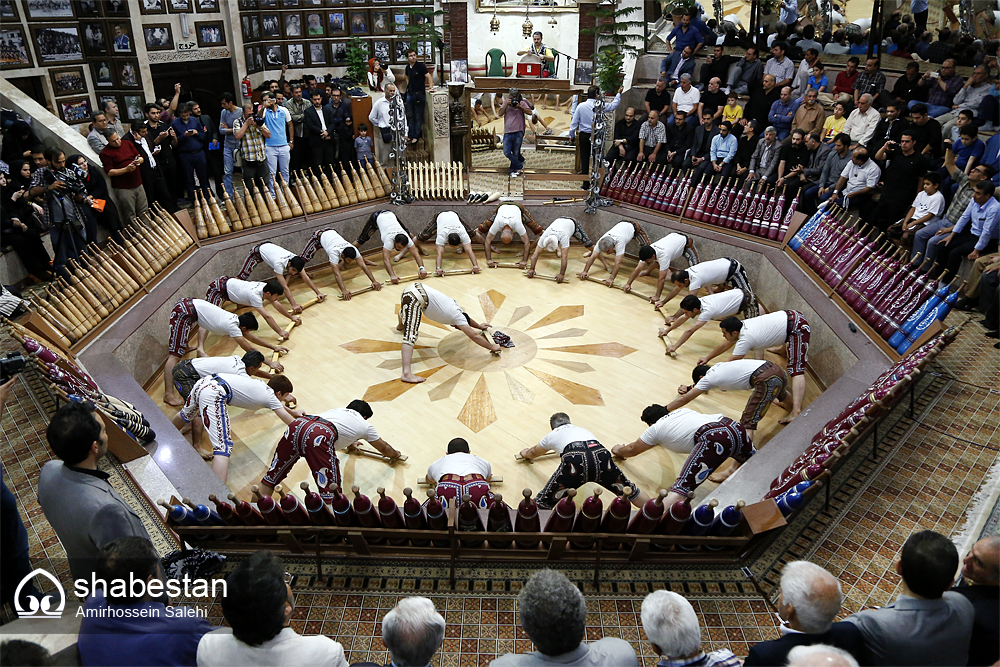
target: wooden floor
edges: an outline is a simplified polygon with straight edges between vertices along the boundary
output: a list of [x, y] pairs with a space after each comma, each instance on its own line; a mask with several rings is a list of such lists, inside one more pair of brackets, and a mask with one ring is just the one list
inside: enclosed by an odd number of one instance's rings
[[[582, 268], [582, 248], [573, 247], [567, 274], [574, 276], [569, 284], [526, 278], [520, 270], [509, 268], [485, 269], [483, 274], [427, 278], [427, 283], [454, 298], [475, 320], [486, 320], [511, 337], [516, 346], [495, 359], [460, 333], [424, 319], [414, 357], [414, 371], [429, 379], [418, 386], [399, 382], [401, 335], [394, 329], [402, 284], [340, 302], [331, 269], [319, 269], [312, 275], [329, 300], [303, 312], [303, 326], [295, 328], [287, 345], [291, 352], [282, 359], [300, 408], [313, 415], [363, 397], [373, 405], [373, 424], [383, 438], [410, 458], [391, 467], [376, 459], [340, 453], [345, 488], [357, 483], [368, 496], [382, 485], [400, 502], [404, 486], [416, 489], [429, 464], [444, 454], [448, 440], [459, 436], [468, 439], [472, 452], [487, 459], [505, 482], [495, 487], [514, 505], [525, 487], [538, 492], [558, 464], [554, 457], [527, 464], [515, 462], [514, 453], [535, 443], [548, 432], [548, 417], [555, 412], [567, 412], [574, 423], [593, 432], [607, 446], [634, 441], [646, 427], [638, 418], [646, 405], [671, 401], [679, 384], [689, 384], [695, 360], [722, 340], [717, 326], [707, 325], [682, 347], [676, 360], [664, 355], [664, 344], [655, 336], [664, 319], [648, 302], [596, 283], [579, 281], [574, 274]], [[235, 445], [227, 484], [244, 500], [266, 470], [285, 425], [270, 412], [230, 408]], [[648, 494], [670, 486], [684, 457], [657, 448], [621, 464], [627, 476]], [[738, 420], [749, 392], [711, 392], [688, 406], [705, 413], [719, 412]], [[760, 426], [755, 439], [758, 449], [781, 428], [776, 422], [786, 412], [774, 406]], [[231, 339], [210, 335], [206, 347], [212, 356], [238, 353]], [[286, 482], [298, 492], [299, 481], [312, 481], [304, 459], [296, 464]], [[537, 266], [539, 275], [554, 275], [559, 269], [554, 255], [548, 254]], [[467, 259], [447, 251], [444, 269], [469, 268]], [[356, 268], [345, 273], [348, 287], [361, 287], [367, 282]], [[300, 303], [312, 296], [302, 282], [294, 279], [291, 286]], [[175, 410], [162, 404], [162, 381], [152, 383], [150, 394], [172, 416]], [[415, 274], [413, 259], [406, 259], [395, 270], [402, 278]], [[639, 278], [636, 291], [650, 295], [656, 290], [652, 279]], [[808, 380], [806, 405], [820, 393], [818, 385]], [[500, 262], [517, 262], [513, 251], [501, 252]], [[716, 486], [708, 482], [698, 490], [701, 497]], [[381, 264], [373, 269], [376, 278], [386, 278]], [[270, 341], [276, 335], [268, 329], [259, 332]], [[627, 260], [620, 275], [627, 276], [632, 267]], [[606, 276], [598, 264], [591, 275]], [[676, 309], [678, 297], [666, 309]]]

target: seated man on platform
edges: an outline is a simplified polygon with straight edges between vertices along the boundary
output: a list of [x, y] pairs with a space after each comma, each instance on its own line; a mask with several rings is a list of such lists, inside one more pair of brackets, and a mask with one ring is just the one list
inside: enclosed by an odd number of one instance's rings
[[690, 266], [698, 263], [698, 254], [692, 237], [672, 231], [652, 244], [640, 247], [638, 264], [623, 287], [623, 291], [627, 293], [631, 291], [634, 280], [652, 269], [652, 264], [656, 263], [659, 269], [656, 294], [651, 298], [654, 303], [660, 301], [667, 274], [672, 270], [671, 263], [682, 256], [688, 261]]
[[640, 162], [647, 161], [651, 163], [661, 164], [665, 162], [665, 156], [664, 145], [666, 141], [666, 133], [664, 124], [659, 119], [658, 111], [652, 110], [648, 116], [648, 120], [641, 125], [639, 132], [638, 140], [639, 150], [635, 160]]
[[[582, 280], [586, 280], [595, 259], [600, 259], [610, 274], [609, 278], [604, 281], [608, 286], [612, 286], [622, 263], [627, 245], [638, 234], [642, 246], [651, 245], [648, 237], [638, 223], [631, 221], [623, 220], [599, 238], [595, 248], [590, 254], [583, 270], [578, 276]], [[615, 255], [614, 267], [610, 270], [603, 254]]]
[[671, 116], [673, 122], [668, 121], [665, 127], [666, 139], [665, 144], [661, 149], [664, 153], [664, 158], [661, 162], [668, 165], [674, 169], [680, 169], [684, 163], [688, 152], [694, 143], [694, 126], [686, 121], [686, 116], [682, 114]]
[[256, 350], [247, 351], [243, 356], [207, 357], [200, 357], [192, 359], [183, 359], [176, 365], [172, 373], [173, 383], [183, 399], [187, 399], [196, 383], [203, 377], [221, 373], [251, 376], [270, 379], [271, 374], [260, 370], [264, 362], [264, 355]]
[[583, 643], [586, 629], [587, 613], [586, 602], [578, 587], [562, 573], [547, 568], [534, 573], [518, 594], [519, 607], [518, 616], [521, 627], [531, 640], [537, 650], [532, 653], [515, 654], [511, 653], [501, 656], [491, 663], [491, 667], [542, 667], [555, 664], [570, 664], [576, 667], [637, 667], [638, 660], [632, 647], [623, 639], [608, 637], [589, 643]]
[[641, 123], [636, 122], [635, 117], [636, 113], [634, 107], [628, 107], [622, 120], [617, 121], [614, 128], [614, 138], [604, 160], [610, 163], [621, 160], [628, 162], [635, 161], [640, 149], [639, 138]]
[[471, 495], [473, 503], [478, 507], [486, 508], [491, 506], [494, 497], [490, 490], [491, 467], [488, 461], [470, 453], [469, 444], [464, 438], [454, 438], [448, 443], [446, 456], [440, 458], [430, 465], [425, 476], [428, 483], [436, 488], [437, 496], [460, 501], [466, 493]]
[[710, 474], [730, 458], [734, 459], [737, 468], [756, 453], [747, 431], [737, 422], [721, 414], [707, 415], [684, 408], [672, 411], [661, 405], [653, 404], [644, 409], [640, 419], [649, 426], [640, 437], [632, 443], [616, 445], [611, 451], [615, 457], [625, 459], [642, 453], [658, 445], [676, 453], [689, 454], [664, 500], [664, 508], [670, 508], [678, 501], [694, 498], [697, 487], [707, 479]]
[[261, 480], [258, 490], [265, 495], [273, 495], [275, 487], [283, 481], [298, 460], [304, 457], [311, 471], [318, 488], [318, 493], [328, 504], [334, 500], [334, 490], [343, 484], [339, 461], [336, 455], [337, 450], [353, 451], [362, 440], [370, 444], [391, 463], [402, 455], [385, 441], [368, 421], [374, 415], [370, 406], [365, 400], [355, 399], [349, 403], [347, 407], [329, 410], [317, 416], [303, 415], [291, 422], [278, 443], [269, 468]]
[[459, 252], [463, 250], [471, 260], [473, 273], [477, 275], [481, 271], [471, 245], [473, 241], [477, 243], [485, 243], [484, 237], [477, 231], [471, 231], [457, 213], [453, 211], [443, 211], [437, 215], [417, 237], [418, 241], [427, 242], [434, 236], [436, 248], [436, 273], [439, 277], [444, 275], [442, 264], [445, 244], [452, 246]]
[[239, 280], [247, 280], [257, 264], [263, 261], [271, 268], [277, 281], [281, 284], [285, 295], [294, 313], [302, 313], [302, 307], [297, 304], [288, 286], [287, 280], [299, 274], [309, 287], [315, 292], [317, 300], [321, 302], [326, 299], [326, 295], [320, 292], [313, 283], [305, 269], [305, 259], [273, 243], [263, 243], [253, 247], [243, 267], [237, 275]]
[[539, 238], [535, 251], [532, 255], [529, 268], [526, 275], [529, 279], [535, 276], [535, 266], [542, 251], [557, 252], [560, 256], [561, 265], [559, 272], [556, 276], [556, 282], [560, 283], [564, 281], [567, 266], [571, 237], [577, 238], [587, 249], [594, 245], [583, 229], [575, 219], [567, 217], [561, 217], [554, 220]]
[[594, 434], [582, 428], [571, 424], [569, 416], [564, 413], [555, 413], [549, 418], [551, 431], [535, 446], [521, 450], [520, 455], [523, 459], [530, 460], [553, 451], [560, 457], [560, 465], [534, 499], [540, 509], [552, 509], [569, 489], [577, 489], [589, 482], [594, 482], [620, 496], [626, 486], [632, 489], [627, 499], [640, 509], [649, 498], [630, 481], [613, 460], [611, 453], [599, 442]]
[[642, 602], [640, 615], [643, 629], [654, 652], [661, 657], [661, 664], [668, 664], [674, 667], [700, 666], [723, 667], [739, 667], [740, 661], [730, 650], [722, 649], [706, 654], [701, 647], [701, 632], [697, 615], [689, 601], [674, 591], [658, 590], [646, 596]]
[[272, 329], [280, 338], [288, 338], [289, 332], [280, 328], [274, 319], [266, 310], [264, 306], [264, 300], [274, 305], [275, 309], [284, 316], [297, 324], [301, 324], [301, 317], [291, 314], [276, 300], [284, 293], [284, 289], [277, 280], [271, 280], [266, 282], [241, 280], [227, 276], [221, 276], [211, 283], [207, 291], [205, 300], [222, 308], [227, 300], [239, 305], [251, 307], [261, 315]]
[[856, 626], [847, 622], [835, 622], [835, 618], [840, 611], [843, 598], [841, 587], [836, 578], [823, 568], [807, 561], [794, 561], [785, 565], [781, 574], [778, 613], [784, 624], [778, 628], [781, 635], [778, 639], [760, 642], [750, 648], [744, 667], [759, 667], [785, 664], [792, 647], [821, 644], [833, 646], [848, 652], [858, 661], [864, 658], [864, 640]]
[[496, 268], [497, 262], [493, 260], [491, 255], [493, 239], [499, 234], [502, 244], [509, 245], [513, 240], [513, 233], [517, 232], [523, 245], [523, 256], [522, 261], [517, 263], [518, 268], [523, 268], [527, 265], [530, 248], [526, 227], [537, 235], [543, 234], [543, 228], [533, 220], [525, 208], [517, 204], [509, 203], [499, 204], [493, 215], [478, 227], [478, 232], [486, 235], [484, 249], [488, 267]]
[[382, 283], [375, 279], [368, 267], [375, 264], [365, 259], [357, 248], [341, 236], [338, 232], [331, 228], [318, 230], [313, 234], [302, 253], [302, 257], [308, 262], [312, 259], [319, 247], [323, 248], [327, 255], [333, 270], [335, 278], [342, 293], [343, 300], [350, 300], [353, 294], [346, 289], [341, 273], [341, 267], [346, 268], [349, 260], [353, 260], [369, 279], [372, 290], [379, 291], [382, 287]]
[[696, 295], [702, 287], [708, 288], [710, 293], [717, 291], [719, 285], [726, 285], [742, 291], [750, 300], [744, 312], [750, 317], [755, 317], [760, 312], [756, 295], [750, 283], [749, 278], [743, 265], [736, 259], [723, 257], [718, 259], [694, 264], [682, 271], [674, 271], [670, 278], [674, 287], [669, 295], [656, 305], [661, 306], [669, 301], [684, 288], [688, 288], [688, 293]]
[[667, 356], [675, 352], [698, 330], [708, 322], [714, 320], [720, 321], [725, 318], [740, 313], [746, 314], [750, 308], [751, 296], [739, 289], [731, 289], [704, 296], [700, 298], [694, 294], [689, 294], [683, 298], [677, 312], [666, 320], [667, 328], [661, 328], [658, 335], [662, 338], [667, 336], [690, 318], [697, 318], [694, 324], [683, 333], [677, 343], [669, 345], [666, 350]]
[[418, 274], [421, 279], [427, 278], [427, 274], [420, 257], [423, 253], [419, 243], [415, 241], [393, 212], [388, 210], [380, 210], [372, 213], [365, 225], [355, 244], [360, 249], [377, 230], [382, 242], [383, 263], [393, 285], [398, 284], [399, 280], [392, 267], [393, 258], [391, 254], [394, 250], [399, 253], [393, 261], [399, 261], [406, 252], [412, 255], [418, 267]]

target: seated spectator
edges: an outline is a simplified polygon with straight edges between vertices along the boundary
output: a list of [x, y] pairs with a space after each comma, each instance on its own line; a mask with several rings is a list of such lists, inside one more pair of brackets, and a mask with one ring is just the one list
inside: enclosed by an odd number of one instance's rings
[[709, 159], [700, 163], [696, 171], [692, 183], [699, 183], [706, 174], [711, 178], [718, 176], [725, 180], [730, 176], [738, 146], [738, 140], [732, 133], [731, 124], [726, 120], [718, 127], [718, 133], [713, 136], [710, 143]]
[[692, 54], [696, 52], [703, 46], [704, 39], [699, 29], [692, 24], [692, 17], [689, 12], [681, 16], [681, 24], [676, 26], [666, 38], [668, 48], [672, 41], [674, 50], [690, 49]]
[[828, 78], [825, 73], [825, 67], [823, 63], [817, 61], [812, 67], [811, 73], [807, 82], [807, 89], [811, 89], [816, 90], [819, 95], [825, 95], [827, 100], [832, 100]]
[[895, 570], [901, 577], [902, 593], [896, 601], [878, 609], [863, 610], [845, 619], [861, 629], [866, 645], [865, 663], [871, 665], [966, 665], [974, 618], [974, 605], [961, 594], [949, 591], [959, 562], [957, 549], [947, 537], [933, 531], [925, 530], [913, 534], [905, 541], [900, 555], [895, 562]]
[[925, 59], [937, 64], [941, 64], [953, 56], [954, 48], [952, 44], [952, 30], [945, 28], [939, 31], [938, 40], [929, 45]]
[[876, 127], [881, 119], [879, 112], [874, 108], [872, 95], [864, 94], [859, 97], [857, 108], [853, 110], [843, 128], [843, 132], [850, 135], [854, 146], [866, 146], [874, 133]]
[[744, 128], [744, 130], [738, 141], [737, 153], [734, 161], [735, 165], [733, 174], [742, 181], [748, 173], [751, 160], [761, 137], [758, 131], [759, 125], [757, 121], [751, 121]]
[[846, 209], [859, 208], [866, 212], [871, 205], [871, 199], [881, 176], [881, 171], [877, 164], [869, 158], [868, 151], [862, 145], [854, 150], [851, 162], [846, 165], [839, 178], [831, 191], [824, 194], [819, 200], [823, 201], [832, 197], [834, 201]]
[[978, 130], [973, 124], [969, 124], [960, 129], [960, 140], [958, 144], [951, 146], [956, 155], [956, 165], [966, 174], [970, 173], [972, 168], [976, 166], [983, 157], [985, 150], [985, 144], [978, 137]]
[[913, 55], [910, 50], [912, 47], [913, 41], [908, 37], [901, 37], [897, 46], [894, 50], [890, 51], [888, 55], [899, 58], [909, 60], [913, 60]]
[[718, 129], [711, 122], [710, 114], [705, 114], [702, 119], [703, 123], [695, 128], [692, 146], [687, 158], [684, 162], [684, 168], [699, 167], [703, 161], [710, 159], [710, 155], [712, 140], [718, 133]]
[[[989, 68], [983, 64], [976, 68], [974, 73], [955, 96], [953, 108], [970, 110], [975, 117], [977, 126], [987, 125], [987, 129], [991, 129], [997, 121], [998, 106], [997, 98], [993, 96], [995, 89], [994, 83], [989, 81]], [[952, 123], [950, 119], [945, 125], [945, 133], [949, 133]]]
[[832, 40], [825, 45], [823, 49], [823, 54], [834, 55], [848, 55], [850, 52], [850, 47], [847, 41], [847, 36], [845, 30], [837, 30], [832, 36]]
[[790, 58], [786, 57], [788, 46], [787, 42], [776, 40], [771, 48], [773, 57], [766, 62], [764, 68], [764, 74], [774, 74], [776, 84], [779, 89], [787, 86], [791, 86], [795, 70], [794, 64]]
[[696, 62], [693, 56], [693, 52], [691, 46], [685, 46], [682, 48], [676, 49], [661, 61], [660, 73], [660, 77], [665, 78], [669, 86], [676, 86], [685, 74], [693, 78], [693, 75]]
[[935, 119], [930, 117], [927, 106], [921, 103], [910, 104], [911, 125], [909, 129], [913, 131], [916, 142], [916, 150], [932, 159], [939, 157], [942, 153], [942, 131], [941, 124]]
[[[653, 110], [657, 111], [662, 118], [669, 115], [671, 111], [671, 97], [670, 93], [667, 89], [667, 83], [665, 78], [660, 77], [653, 88], [648, 90], [644, 100], [646, 114]], [[616, 131], [616, 137], [618, 136]]]
[[859, 667], [859, 663], [847, 652], [835, 647], [821, 644], [807, 646], [798, 646], [789, 651], [787, 667]]
[[727, 82], [726, 93], [733, 92], [739, 94], [747, 94], [751, 88], [759, 86], [762, 80], [764, 65], [759, 59], [757, 46], [748, 46], [745, 56], [738, 61], [736, 67], [730, 72]]
[[185, 608], [175, 607], [168, 613], [165, 601], [169, 602], [164, 593], [164, 573], [159, 556], [149, 539], [130, 536], [118, 539], [101, 549], [98, 577], [108, 582], [115, 580], [144, 582], [143, 595], [134, 598], [128, 589], [119, 597], [115, 588], [93, 590], [84, 605], [77, 646], [79, 651], [82, 665], [106, 666], [177, 665], [195, 665], [198, 644], [202, 636], [213, 629], [208, 622], [192, 613], [182, 613]]
[[808, 81], [813, 74], [814, 65], [819, 62], [819, 50], [815, 48], [809, 48], [805, 53], [796, 72], [793, 83], [793, 96], [800, 99], [809, 88]]
[[742, 129], [743, 108], [738, 102], [738, 95], [734, 92], [730, 92], [727, 96], [727, 104], [723, 109], [722, 120], [730, 122], [734, 129], [734, 132], [738, 137]]
[[737, 60], [732, 56], [724, 54], [724, 49], [723, 45], [715, 45], [713, 48], [713, 54], [708, 56], [705, 64], [701, 65], [699, 80], [701, 83], [699, 87], [704, 90], [706, 81], [707, 82], [714, 78], [720, 79], [720, 81], [729, 81], [729, 68]]
[[785, 565], [781, 573], [778, 613], [784, 624], [778, 628], [781, 635], [778, 639], [761, 642], [751, 647], [743, 667], [785, 665], [789, 652], [795, 647], [819, 644], [830, 645], [846, 651], [856, 659], [864, 657], [864, 643], [862, 635], [855, 625], [845, 622], [833, 622], [841, 609], [843, 596], [839, 582], [826, 569], [806, 561], [794, 561]]
[[491, 663], [491, 667], [530, 667], [557, 664], [570, 664], [580, 667], [637, 667], [638, 661], [635, 652], [627, 641], [618, 638], [606, 637], [588, 644], [583, 643], [586, 626], [587, 607], [582, 593], [564, 574], [543, 568], [532, 575], [518, 595], [520, 625], [531, 640], [537, 650], [527, 654], [509, 654], [499, 657]]
[[922, 84], [922, 77], [919, 72], [919, 65], [915, 62], [911, 62], [906, 67], [905, 74], [897, 79], [892, 90], [892, 97], [903, 100], [904, 102], [919, 101], [925, 102], [927, 98], [927, 90]]
[[666, 129], [664, 124], [659, 121], [658, 113], [653, 109], [649, 114], [647, 122], [643, 123], [639, 130], [638, 137], [638, 153], [635, 159], [640, 162], [648, 160], [653, 163], [663, 163], [666, 157], [662, 150], [666, 141]]
[[45, 667], [52, 664], [52, 657], [47, 649], [36, 643], [18, 639], [12, 639], [0, 642], [0, 665], [23, 667]]
[[852, 158], [852, 154], [850, 150], [850, 137], [845, 134], [838, 134], [833, 143], [833, 151], [828, 154], [819, 178], [813, 186], [806, 188], [802, 196], [799, 209], [809, 216], [817, 210], [817, 201], [821, 198], [825, 199], [825, 195], [832, 190], [842, 172]]
[[859, 73], [858, 66], [860, 62], [857, 57], [850, 57], [844, 71], [840, 72], [835, 79], [833, 91], [834, 99], [853, 102], [853, 97], [854, 85]]
[[711, 114], [713, 124], [718, 124], [721, 120], [724, 108], [727, 104], [727, 94], [720, 89], [721, 81], [717, 76], [709, 81], [706, 89], [701, 95], [699, 102], [699, 116], [706, 114]]
[[997, 250], [1000, 221], [1000, 203], [994, 197], [996, 186], [990, 181], [983, 180], [976, 184], [973, 200], [953, 228], [940, 230], [936, 239], [928, 245], [928, 256], [936, 259], [940, 267], [947, 267], [941, 279], [948, 283], [958, 273], [963, 259], [976, 260], [981, 254], [989, 254]]
[[880, 71], [878, 58], [874, 57], [867, 60], [864, 71], [860, 73], [855, 81], [853, 95], [855, 106], [859, 105], [860, 97], [865, 94], [871, 95], [875, 108], [883, 108], [889, 100], [884, 98], [883, 94], [886, 84], [885, 75]]
[[790, 87], [786, 86], [781, 89], [779, 99], [773, 103], [768, 115], [768, 122], [776, 128], [778, 141], [782, 141], [789, 136], [792, 128], [792, 123], [799, 106], [799, 100], [793, 100]]
[[224, 629], [203, 635], [197, 649], [197, 664], [201, 667], [227, 667], [235, 665], [267, 665], [295, 667], [302, 665], [327, 665], [331, 667], [348, 667], [342, 646], [326, 636], [301, 636], [288, 626], [295, 608], [289, 576], [280, 560], [271, 551], [259, 550], [249, 556], [227, 578], [227, 592], [221, 603], [224, 617], [231, 627], [231, 632]]
[[685, 160], [687, 153], [693, 144], [695, 129], [692, 125], [686, 122], [686, 118], [682, 113], [671, 117], [673, 121], [667, 123], [665, 127], [666, 141], [665, 145], [661, 147], [661, 152], [664, 153], [663, 161], [670, 164], [672, 168], [680, 168]]
[[823, 49], [823, 45], [815, 40], [816, 28], [812, 25], [807, 25], [802, 28], [802, 38], [795, 45], [806, 51], [811, 48], [815, 48], [817, 53]]
[[994, 174], [993, 168], [984, 164], [977, 166], [967, 175], [957, 168], [953, 151], [949, 149], [945, 154], [944, 166], [957, 186], [951, 202], [948, 206], [943, 217], [931, 221], [913, 235], [913, 247], [911, 253], [911, 260], [921, 253], [928, 265], [932, 265], [937, 253], [937, 244], [942, 241], [964, 214], [972, 200], [976, 185], [984, 180], [989, 180]]
[[777, 140], [777, 130], [772, 126], [767, 126], [764, 132], [764, 139], [758, 143], [751, 158], [747, 178], [748, 183], [760, 180], [773, 184], [777, 178], [777, 172], [780, 144]]
[[689, 601], [679, 594], [671, 591], [659, 590], [645, 596], [641, 606], [641, 620], [644, 632], [652, 648], [661, 659], [658, 664], [662, 666], [679, 667], [695, 666], [702, 667], [739, 667], [740, 661], [730, 650], [723, 649], [706, 654], [701, 647], [701, 634], [698, 617]]
[[909, 210], [902, 220], [889, 228], [889, 237], [900, 237], [904, 243], [908, 242], [914, 234], [928, 224], [935, 225], [945, 210], [945, 198], [939, 191], [941, 176], [936, 172], [929, 172], [924, 174], [922, 188], [914, 200]]
[[867, 144], [870, 153], [874, 154], [878, 152], [887, 141], [894, 141], [898, 143], [903, 132], [909, 123], [902, 115], [906, 107], [900, 100], [891, 100], [886, 107], [886, 115], [876, 126]]
[[[951, 590], [962, 595], [974, 605], [975, 617], [969, 651], [969, 666], [994, 665], [1000, 658], [1000, 536], [994, 535], [977, 541], [963, 561], [961, 573], [963, 582]], [[992, 262], [1000, 263], [995, 255]], [[997, 274], [995, 270], [991, 273], [995, 278]]]
[[410, 597], [401, 599], [382, 619], [382, 632], [383, 642], [388, 650], [394, 667], [423, 667], [431, 664], [431, 660], [443, 642], [445, 631], [445, 621], [441, 614], [437, 612], [431, 600], [425, 597]]
[[988, 282], [995, 282], [1000, 268], [1000, 253], [993, 253], [980, 256], [974, 263], [964, 288], [960, 291], [963, 295], [955, 304], [954, 309], [968, 311], [978, 308], [984, 315], [989, 309], [993, 300], [985, 297], [980, 298], [980, 294], [985, 292], [982, 288], [984, 278], [988, 279]]
[[[628, 107], [622, 120], [617, 121], [614, 128], [614, 138], [605, 158], [609, 163], [618, 160], [631, 161], [635, 160], [640, 148], [639, 141], [640, 123], [636, 121], [635, 107]], [[650, 105], [647, 97], [647, 107]]]
[[671, 117], [666, 120], [668, 125], [672, 123], [672, 118], [677, 115], [681, 115], [685, 117], [686, 121], [693, 126], [699, 125], [699, 120], [698, 109], [701, 97], [700, 91], [691, 84], [691, 77], [688, 73], [681, 76], [678, 88], [674, 92], [674, 96], [671, 105]]
[[840, 102], [835, 102], [833, 109], [833, 115], [827, 117], [824, 124], [821, 136], [824, 143], [832, 143], [838, 135], [842, 133], [847, 120], [846, 107], [844, 103]]
[[814, 89], [810, 88], [806, 92], [793, 118], [792, 125], [792, 129], [800, 129], [807, 135], [814, 132], [821, 133], [824, 127], [826, 116], [824, 109], [818, 102], [818, 92]]
[[[948, 57], [943, 63], [938, 72], [926, 72], [921, 76], [920, 85], [927, 90], [926, 108], [931, 118], [947, 114], [953, 109], [955, 96], [963, 89], [963, 79], [956, 71], [956, 62]], [[909, 103], [911, 111], [918, 102], [914, 101]]]

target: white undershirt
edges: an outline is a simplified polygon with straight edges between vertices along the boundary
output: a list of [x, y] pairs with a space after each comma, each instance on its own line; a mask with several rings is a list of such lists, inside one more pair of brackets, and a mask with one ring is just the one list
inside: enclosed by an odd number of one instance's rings
[[682, 255], [687, 243], [687, 239], [684, 235], [676, 233], [670, 233], [652, 244], [661, 271], [665, 271], [673, 261]]
[[332, 264], [338, 264], [344, 249], [352, 245], [334, 230], [326, 230], [320, 237], [320, 243]]
[[258, 308], [263, 307], [263, 297], [262, 295], [265, 283], [258, 281], [246, 281], [234, 278], [229, 278], [226, 282], [226, 291], [230, 301], [242, 305]]
[[492, 473], [490, 464], [484, 459], [468, 453], [456, 452], [445, 456], [437, 460], [428, 468], [427, 475], [432, 479], [438, 481], [446, 474], [465, 476], [473, 474], [478, 474], [488, 479]]
[[259, 247], [259, 252], [264, 262], [270, 266], [276, 275], [285, 275], [288, 263], [295, 255], [289, 251], [273, 243], [264, 243]]
[[701, 306], [697, 321], [706, 322], [713, 320], [720, 320], [739, 312], [744, 296], [742, 290], [732, 289], [698, 298]]
[[569, 248], [571, 237], [576, 228], [575, 222], [567, 218], [556, 218], [544, 232], [539, 240], [539, 245], [544, 246], [546, 238], [553, 237], [557, 239], [560, 249]]
[[597, 440], [596, 436], [592, 433], [580, 427], [570, 424], [565, 424], [554, 429], [539, 442], [539, 446], [547, 450], [555, 452], [560, 455], [570, 443], [579, 442], [593, 441]]
[[720, 258], [718, 259], [699, 263], [692, 266], [687, 269], [690, 278], [689, 291], [694, 292], [704, 286], [713, 285], [723, 283], [727, 280], [731, 266], [731, 262], [729, 258]]
[[428, 299], [428, 304], [424, 310], [423, 315], [436, 322], [448, 325], [467, 325], [468, 321], [456, 301], [439, 291], [426, 285], [422, 284]]
[[395, 245], [395, 236], [399, 234], [403, 234], [407, 236], [408, 240], [407, 247], [413, 246], [413, 242], [406, 233], [398, 221], [394, 213], [387, 211], [379, 215], [376, 220], [384, 249], [389, 250], [394, 250]]
[[371, 442], [379, 439], [379, 434], [357, 411], [345, 408], [337, 408], [322, 413], [318, 416], [334, 424], [337, 428], [338, 438], [334, 445], [338, 449], [344, 449], [359, 439]]
[[198, 325], [211, 333], [221, 335], [227, 335], [235, 338], [243, 335], [239, 325], [238, 316], [201, 299], [192, 299], [198, 320]]
[[744, 390], [752, 388], [750, 382], [751, 375], [761, 367], [767, 361], [742, 359], [714, 364], [695, 386], [698, 390], [707, 391], [711, 389], [732, 390]]
[[462, 224], [458, 215], [452, 211], [444, 211], [437, 216], [437, 220], [436, 245], [443, 246], [448, 245], [448, 236], [453, 233], [458, 234], [463, 245], [471, 243], [470, 237]]
[[614, 240], [615, 255], [620, 256], [624, 254], [627, 244], [634, 238], [635, 230], [633, 224], [627, 221], [621, 221], [604, 234], [601, 238], [608, 237]]
[[645, 431], [639, 439], [644, 443], [650, 445], [659, 445], [671, 451], [682, 453], [690, 453], [693, 448], [695, 432], [706, 424], [718, 421], [723, 418], [723, 414], [715, 414], [707, 415], [685, 408], [681, 408], [673, 411], [663, 417]]
[[788, 322], [786, 311], [780, 310], [776, 312], [744, 320], [739, 336], [733, 351], [733, 355], [746, 355], [751, 351], [783, 344], [787, 341], [787, 326]]
[[207, 357], [191, 359], [192, 368], [202, 377], [214, 374], [226, 374], [247, 375], [246, 369], [241, 357], [237, 356], [229, 356], [225, 357]]
[[282, 404], [277, 398], [274, 391], [262, 381], [250, 377], [246, 375], [228, 374], [219, 374], [220, 378], [227, 383], [232, 391], [232, 397], [229, 402], [229, 406], [255, 410], [265, 408], [276, 410], [282, 408]]

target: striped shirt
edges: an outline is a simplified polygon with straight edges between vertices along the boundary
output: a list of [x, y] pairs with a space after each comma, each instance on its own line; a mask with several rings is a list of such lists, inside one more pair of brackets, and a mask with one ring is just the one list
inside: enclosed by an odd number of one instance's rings
[[664, 123], [657, 121], [656, 126], [651, 128], [648, 122], [643, 123], [639, 133], [640, 140], [647, 146], [655, 148], [658, 143], [666, 143], [666, 135]]
[[[240, 141], [240, 148], [242, 152], [243, 159], [252, 162], [261, 162], [266, 161], [266, 157], [264, 145], [264, 139], [258, 126], [251, 120], [250, 125]], [[233, 128], [234, 134], [248, 119], [240, 118], [233, 121]]]

